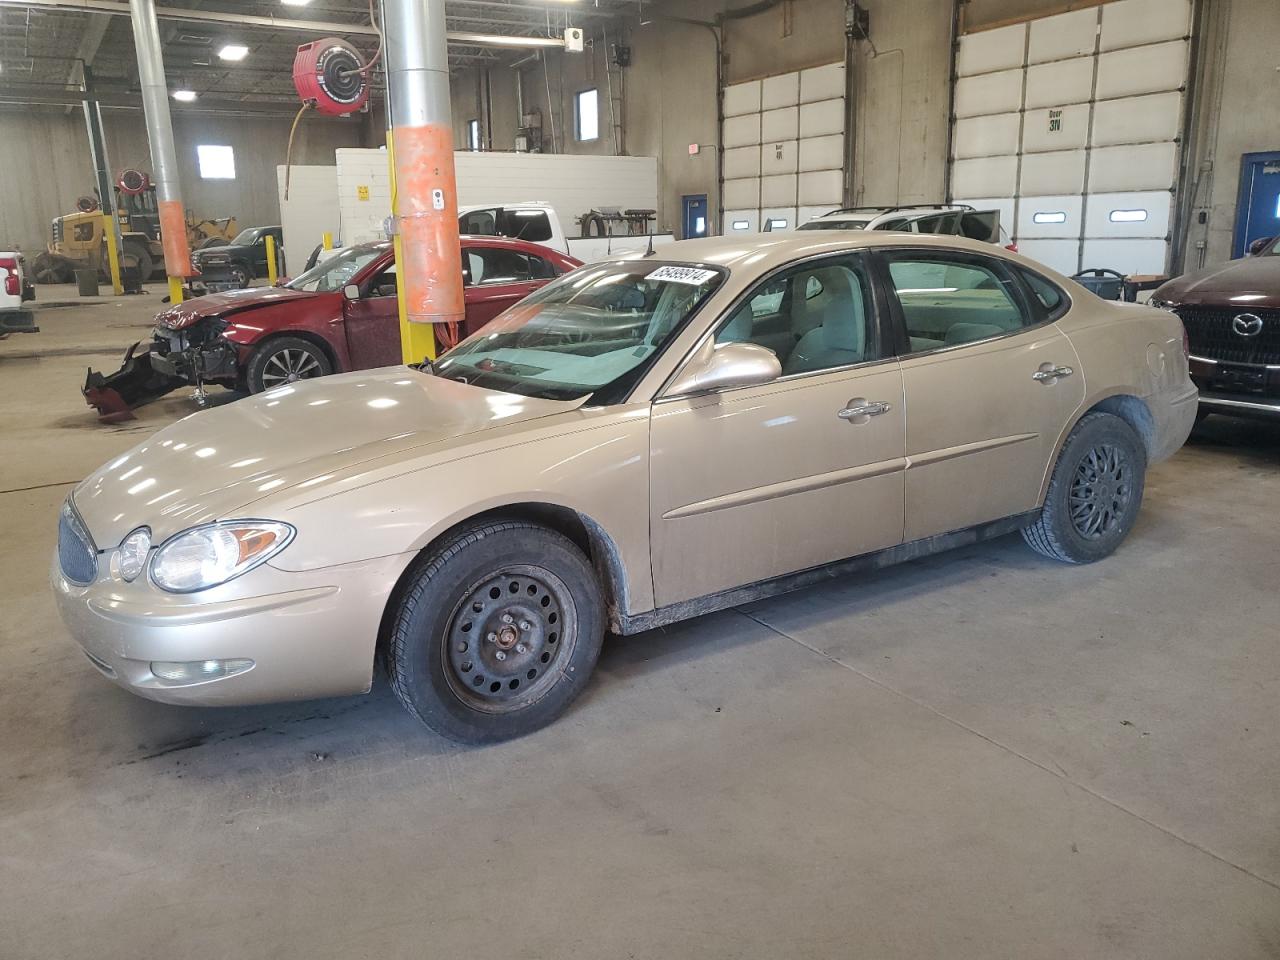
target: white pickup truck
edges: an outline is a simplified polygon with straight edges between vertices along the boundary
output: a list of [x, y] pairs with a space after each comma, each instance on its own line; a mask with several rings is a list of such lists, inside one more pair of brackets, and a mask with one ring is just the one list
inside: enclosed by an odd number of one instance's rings
[[636, 234], [626, 233], [598, 236], [568, 236], [554, 207], [545, 202], [522, 202], [518, 203], [460, 206], [459, 211], [460, 232], [465, 235], [511, 237], [545, 245], [586, 263], [637, 252], [644, 252], [650, 247], [675, 241], [672, 234]]
[[0, 251], [0, 340], [7, 338], [9, 334], [19, 332], [38, 332], [38, 327], [34, 324], [31, 312], [24, 307], [24, 302], [35, 298], [34, 288], [25, 276], [23, 255], [15, 251], [8, 252]]

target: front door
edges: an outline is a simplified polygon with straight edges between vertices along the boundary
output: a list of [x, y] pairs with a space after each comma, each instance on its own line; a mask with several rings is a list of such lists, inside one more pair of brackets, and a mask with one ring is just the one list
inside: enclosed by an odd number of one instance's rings
[[1254, 240], [1280, 235], [1280, 152], [1244, 154], [1243, 159], [1234, 237], [1233, 257], [1242, 257]]
[[904, 509], [904, 405], [900, 369], [884, 348], [864, 258], [849, 255], [794, 266], [763, 281], [716, 330], [716, 342], [745, 341], [768, 347], [780, 356], [784, 376], [768, 384], [697, 395], [659, 399], [653, 406], [651, 426], [651, 527], [654, 586], [658, 605], [671, 604], [895, 545], [901, 541]]
[[997, 257], [907, 248], [886, 253], [883, 260], [899, 323], [906, 327], [902, 368], [906, 408], [906, 541], [910, 541], [1029, 511], [1038, 506], [1041, 487], [1062, 432], [1084, 400], [1084, 379], [1074, 347], [1051, 320], [1068, 305], [1059, 290], [1041, 279], [1031, 287], [1032, 275]]
[[392, 262], [364, 285], [360, 298], [353, 301], [343, 300], [344, 326], [352, 369], [365, 369], [400, 364], [403, 358], [399, 322], [396, 263]]
[[687, 195], [683, 197], [683, 239], [689, 239], [708, 236], [708, 202], [707, 195], [702, 195]]

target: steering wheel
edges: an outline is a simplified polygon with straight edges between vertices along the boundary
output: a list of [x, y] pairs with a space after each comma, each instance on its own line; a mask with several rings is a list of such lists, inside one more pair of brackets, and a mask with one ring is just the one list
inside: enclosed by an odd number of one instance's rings
[[1124, 281], [1125, 275], [1113, 269], [1105, 268], [1090, 268], [1081, 271], [1073, 275], [1073, 279], [1084, 277], [1092, 277], [1096, 278], [1111, 277]]

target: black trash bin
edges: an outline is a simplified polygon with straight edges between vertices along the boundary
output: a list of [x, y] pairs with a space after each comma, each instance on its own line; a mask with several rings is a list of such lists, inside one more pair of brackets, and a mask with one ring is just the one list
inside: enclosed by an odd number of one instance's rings
[[1091, 268], [1073, 275], [1072, 279], [1088, 289], [1102, 299], [1119, 301], [1123, 299], [1124, 294], [1125, 276], [1119, 272], [1108, 268]]
[[98, 274], [96, 269], [76, 269], [74, 273], [80, 297], [93, 297], [99, 295]]

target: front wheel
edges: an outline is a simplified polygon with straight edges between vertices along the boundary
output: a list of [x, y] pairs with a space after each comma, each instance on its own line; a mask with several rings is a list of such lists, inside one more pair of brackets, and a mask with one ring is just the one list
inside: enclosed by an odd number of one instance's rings
[[1136, 521], [1144, 493], [1146, 457], [1143, 441], [1126, 421], [1112, 414], [1097, 411], [1082, 418], [1067, 438], [1053, 472], [1040, 519], [1022, 530], [1024, 541], [1036, 551], [1049, 558], [1072, 563], [1089, 563], [1108, 557], [1126, 537]]
[[296, 337], [278, 337], [268, 341], [258, 348], [249, 360], [245, 374], [246, 384], [250, 392], [255, 394], [301, 380], [330, 375], [332, 371], [332, 365], [323, 350], [309, 341]]
[[582, 691], [598, 659], [604, 632], [604, 612], [600, 589], [589, 561], [569, 539], [551, 529], [514, 519], [464, 527], [419, 562], [410, 575], [390, 623], [389, 670], [394, 691], [408, 711], [433, 730], [453, 740], [469, 743], [495, 742], [523, 735], [552, 722]]
[[251, 271], [247, 265], [239, 262], [233, 262], [229, 268], [229, 275], [230, 279], [238, 289], [244, 289], [248, 287], [252, 279]]

